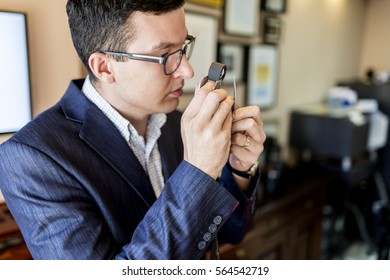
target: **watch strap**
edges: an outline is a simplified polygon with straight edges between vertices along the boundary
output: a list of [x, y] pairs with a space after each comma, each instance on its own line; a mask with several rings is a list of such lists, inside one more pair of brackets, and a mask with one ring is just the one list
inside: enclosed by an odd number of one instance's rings
[[231, 166], [229, 162], [228, 161], [227, 166], [228, 170], [232, 173], [241, 177], [248, 179], [250, 179], [256, 174], [257, 170], [255, 170], [258, 166], [258, 162], [251, 166], [251, 168], [246, 171], [240, 171], [235, 169]]

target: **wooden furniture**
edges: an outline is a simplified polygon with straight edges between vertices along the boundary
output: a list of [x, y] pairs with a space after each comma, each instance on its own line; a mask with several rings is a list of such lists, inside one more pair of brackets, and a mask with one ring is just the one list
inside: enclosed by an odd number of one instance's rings
[[0, 206], [0, 260], [20, 260], [33, 259], [25, 244], [21, 233], [16, 223], [4, 202]]
[[266, 199], [260, 203], [251, 228], [246, 235], [243, 241], [237, 245], [224, 244], [220, 246], [220, 259], [264, 259], [268, 260], [275, 259], [320, 259], [321, 255], [322, 221], [322, 209], [325, 203], [325, 190], [331, 179], [313, 176], [304, 176], [294, 182], [287, 182], [283, 183], [286, 190], [280, 199]]

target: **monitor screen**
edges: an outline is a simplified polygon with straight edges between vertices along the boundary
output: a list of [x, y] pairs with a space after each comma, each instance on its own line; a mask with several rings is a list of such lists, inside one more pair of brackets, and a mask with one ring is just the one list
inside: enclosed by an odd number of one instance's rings
[[0, 49], [0, 133], [12, 133], [17, 131], [28, 122], [32, 119], [31, 107], [30, 84], [29, 75], [28, 52], [26, 21], [26, 15], [23, 13], [0, 11], [0, 39], [1, 37]]

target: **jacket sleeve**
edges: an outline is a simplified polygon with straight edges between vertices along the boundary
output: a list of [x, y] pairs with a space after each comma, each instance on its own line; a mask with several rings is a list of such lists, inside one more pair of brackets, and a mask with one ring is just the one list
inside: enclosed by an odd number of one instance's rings
[[201, 259], [212, 240], [234, 211], [238, 204], [237, 200], [217, 182], [198, 169], [188, 163], [183, 161], [168, 181], [160, 197], [149, 210], [147, 214], [134, 233], [131, 243], [123, 247], [121, 254], [116, 258], [125, 259]]
[[239, 203], [232, 214], [219, 233], [218, 237], [221, 243], [224, 242], [235, 244], [239, 243], [242, 239], [250, 226], [256, 211], [257, 196], [260, 186], [260, 173], [257, 171], [257, 175], [251, 178], [251, 184], [248, 191], [244, 193], [239, 189], [227, 167], [225, 165], [219, 182], [236, 198]]

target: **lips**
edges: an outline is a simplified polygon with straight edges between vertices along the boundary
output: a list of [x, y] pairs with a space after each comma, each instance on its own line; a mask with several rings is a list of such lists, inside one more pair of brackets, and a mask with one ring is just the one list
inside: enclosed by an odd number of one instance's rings
[[171, 92], [172, 95], [176, 97], [179, 97], [183, 95], [183, 87], [181, 87]]

